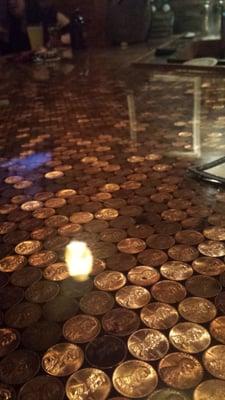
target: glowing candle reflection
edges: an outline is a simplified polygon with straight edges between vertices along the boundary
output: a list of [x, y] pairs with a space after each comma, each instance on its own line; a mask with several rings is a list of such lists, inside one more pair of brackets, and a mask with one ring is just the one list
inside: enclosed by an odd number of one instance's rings
[[91, 252], [86, 243], [78, 241], [72, 241], [66, 248], [65, 255], [65, 259], [70, 276], [79, 281], [83, 281], [87, 280], [92, 270], [93, 264], [93, 257]]

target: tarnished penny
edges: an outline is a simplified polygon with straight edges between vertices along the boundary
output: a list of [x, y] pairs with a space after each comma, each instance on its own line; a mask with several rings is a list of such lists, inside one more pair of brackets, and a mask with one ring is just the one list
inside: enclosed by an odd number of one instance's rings
[[39, 281], [34, 283], [26, 290], [25, 295], [26, 299], [31, 302], [36, 303], [44, 303], [53, 300], [58, 294], [60, 290], [60, 288], [58, 284], [54, 282], [42, 280]]
[[113, 308], [114, 304], [114, 299], [112, 295], [106, 292], [102, 291], [92, 291], [80, 299], [80, 303], [79, 303], [81, 311], [82, 311], [87, 314], [92, 315], [102, 315], [109, 311]]
[[203, 351], [210, 346], [211, 338], [208, 332], [203, 326], [196, 324], [188, 322], [182, 322], [173, 327], [170, 331], [169, 336], [170, 341], [175, 348], [181, 351], [188, 353], [199, 353]]
[[150, 286], [154, 284], [159, 281], [160, 277], [160, 273], [154, 268], [149, 266], [138, 266], [133, 268], [129, 271], [127, 276], [129, 281], [135, 285], [140, 286]]
[[141, 311], [141, 312], [140, 316], [143, 323], [150, 328], [154, 329], [165, 330], [170, 328], [174, 326], [178, 322], [179, 316], [179, 315], [176, 309], [172, 306], [168, 304], [164, 303], [153, 302], [145, 306]]
[[202, 256], [204, 257], [200, 257], [193, 261], [192, 266], [194, 270], [200, 274], [210, 276], [216, 276], [222, 274], [225, 270], [225, 263], [220, 259], [213, 257], [206, 257]]
[[225, 239], [225, 229], [224, 227], [216, 226], [211, 226], [213, 227], [208, 227], [205, 229], [204, 229], [203, 233], [206, 238], [213, 241], [224, 241]]
[[65, 225], [64, 225], [58, 228], [58, 234], [61, 236], [70, 237], [74, 237], [74, 235], [82, 231], [82, 226], [79, 224], [70, 223]]
[[225, 398], [224, 394], [225, 392], [225, 381], [224, 381], [217, 379], [211, 379], [203, 382], [195, 389], [193, 397], [193, 400], [224, 400]]
[[79, 212], [72, 214], [70, 217], [70, 221], [74, 224], [85, 224], [93, 220], [94, 219], [94, 215], [92, 213], [86, 212]]
[[220, 257], [225, 256], [225, 244], [219, 241], [211, 240], [207, 240], [209, 241], [205, 241], [198, 245], [198, 249], [200, 253], [206, 256], [211, 257]]
[[83, 282], [77, 281], [72, 278], [69, 278], [60, 282], [61, 289], [60, 293], [65, 296], [72, 299], [81, 297], [92, 290], [93, 286], [93, 280], [91, 279], [87, 279], [87, 280]]
[[175, 245], [168, 250], [168, 254], [172, 259], [177, 261], [188, 262], [192, 261], [198, 257], [199, 256], [199, 252], [198, 251], [195, 247], [181, 244], [177, 245]]
[[14, 222], [10, 222], [6, 221], [5, 222], [1, 222], [0, 225], [0, 235], [4, 235], [15, 230], [16, 228], [16, 224]]
[[0, 396], [1, 400], [16, 400], [17, 396], [16, 397], [16, 392], [12, 386], [6, 385], [2, 383], [0, 383]]
[[212, 347], [211, 347], [203, 353], [203, 358], [202, 358], [204, 366], [209, 373], [213, 376], [219, 379], [225, 379], [225, 345], [217, 345]]
[[78, 370], [82, 366], [84, 359], [84, 354], [80, 347], [74, 344], [68, 343], [60, 343], [48, 349], [46, 353], [42, 356], [42, 367], [45, 372], [50, 375], [58, 377], [66, 376], [70, 375]]
[[40, 351], [45, 351], [50, 347], [57, 343], [61, 336], [61, 327], [56, 323], [43, 320], [38, 322], [27, 328], [23, 331], [21, 340], [24, 347], [32, 350], [42, 352]]
[[24, 383], [33, 377], [38, 373], [40, 366], [40, 361], [39, 357], [36, 353], [26, 350], [16, 350], [8, 355], [0, 361], [0, 378], [3, 383], [16, 385], [20, 385]]
[[104, 315], [102, 319], [102, 325], [104, 330], [107, 334], [111, 334], [117, 336], [127, 336], [131, 334], [136, 330], [138, 329], [140, 322], [140, 320], [138, 316], [134, 311], [120, 308], [115, 308]]
[[168, 262], [162, 265], [160, 269], [160, 272], [163, 277], [167, 279], [177, 281], [181, 281], [185, 280], [189, 278], [193, 275], [193, 270], [191, 266], [190, 265], [183, 262], [177, 261], [168, 261]]
[[135, 224], [135, 222], [134, 218], [127, 216], [119, 216], [113, 220], [110, 221], [110, 225], [114, 228], [122, 229], [126, 229], [130, 227]]
[[24, 290], [21, 288], [8, 285], [8, 286], [5, 287], [0, 289], [0, 309], [5, 310], [19, 303], [23, 300], [24, 296]]
[[90, 222], [84, 225], [84, 229], [89, 232], [95, 233], [99, 233], [102, 232], [109, 227], [109, 225], [107, 221], [101, 220], [97, 220], [95, 219]]
[[112, 257], [107, 259], [107, 265], [108, 269], [117, 271], [124, 272], [131, 270], [136, 264], [137, 262], [135, 256], [131, 255], [132, 254], [119, 253]]
[[55, 212], [54, 208], [41, 208], [36, 210], [32, 213], [32, 214], [34, 218], [42, 220], [49, 218], [55, 214]]
[[27, 302], [23, 302], [21, 303], [10, 308], [10, 309], [6, 311], [5, 316], [5, 321], [7, 325], [11, 327], [16, 328], [22, 329], [30, 325], [31, 325], [39, 320], [42, 314], [42, 312], [41, 307], [37, 304], [35, 304]]
[[192, 294], [194, 296], [198, 296], [204, 298], [210, 298], [214, 297], [219, 294], [222, 289], [222, 287], [219, 281], [214, 278], [206, 276], [200, 275], [194, 275], [194, 276], [190, 278], [185, 282], [185, 286], [188, 292]]
[[100, 332], [101, 328], [100, 322], [94, 317], [92, 316], [80, 314], [66, 321], [63, 327], [63, 335], [65, 339], [72, 343], [86, 343], [92, 340], [97, 337]]
[[170, 388], [165, 388], [167, 389], [161, 389], [156, 391], [151, 395], [146, 399], [148, 400], [190, 400], [190, 398], [187, 394], [182, 391]]
[[87, 368], [78, 371], [73, 374], [68, 380], [66, 384], [66, 394], [69, 400], [79, 399], [80, 400], [85, 400], [89, 398], [95, 400], [106, 400], [111, 390], [111, 382], [108, 376], [102, 371], [98, 369], [91, 368]]
[[109, 221], [113, 220], [118, 217], [119, 213], [118, 210], [111, 208], [105, 208], [100, 210], [96, 213], [95, 214], [95, 218], [101, 220]]
[[0, 271], [3, 272], [11, 272], [22, 269], [27, 263], [27, 261], [26, 257], [19, 255], [15, 255], [13, 256], [8, 256], [0, 260]]
[[45, 220], [45, 225], [50, 228], [58, 228], [64, 226], [68, 223], [68, 218], [64, 215], [54, 215], [48, 219]]
[[139, 286], [129, 285], [131, 286], [126, 286], [120, 289], [116, 294], [115, 298], [117, 303], [121, 306], [125, 308], [132, 309], [138, 309], [143, 307], [147, 304], [148, 304], [151, 298], [151, 296], [148, 290], [140, 286]]
[[100, 233], [100, 239], [103, 241], [108, 242], [117, 243], [126, 238], [127, 236], [126, 232], [123, 230], [114, 228], [110, 228], [105, 230]]
[[169, 349], [169, 343], [165, 335], [160, 332], [160, 331], [152, 329], [142, 329], [137, 331], [130, 336], [128, 340], [128, 348], [130, 353], [136, 358], [145, 361], [155, 361], [160, 359], [164, 357], [167, 353]]
[[55, 233], [55, 230], [52, 228], [48, 227], [44, 227], [42, 228], [36, 229], [32, 231], [31, 236], [32, 239], [42, 241], [40, 240], [45, 240], [47, 238], [51, 236]]
[[151, 289], [151, 293], [154, 298], [158, 301], [166, 303], [171, 304], [177, 303], [183, 300], [186, 296], [186, 290], [184, 286], [177, 282], [173, 281], [165, 280], [167, 281], [161, 281], [155, 284]]
[[167, 255], [164, 251], [156, 249], [148, 249], [138, 254], [138, 260], [141, 265], [150, 266], [155, 267], [160, 266], [165, 263], [168, 259], [168, 257]]
[[104, 271], [96, 276], [94, 279], [94, 286], [100, 290], [107, 291], [115, 291], [123, 287], [126, 283], [126, 278], [124, 274], [120, 272], [116, 271]]
[[190, 246], [197, 245], [204, 241], [204, 237], [200, 232], [193, 230], [183, 230], [178, 232], [177, 232], [175, 236], [175, 240], [179, 243]]
[[9, 281], [9, 277], [6, 273], [0, 272], [0, 288], [1, 288], [5, 287], [8, 283]]
[[216, 308], [222, 312], [224, 315], [225, 313], [225, 292], [223, 291], [217, 295], [215, 299], [215, 304]]
[[141, 239], [135, 238], [128, 238], [120, 241], [117, 246], [119, 251], [123, 252], [121, 253], [136, 254], [142, 252], [144, 249], [145, 251], [146, 246], [145, 242]]
[[182, 229], [182, 227], [180, 223], [176, 222], [170, 222], [162, 221], [155, 225], [154, 227], [157, 233], [164, 234], [174, 235], [175, 234]]
[[32, 400], [34, 397], [38, 400], [64, 400], [64, 386], [60, 380], [51, 376], [38, 376], [25, 383], [21, 388], [18, 396], [18, 400]]
[[42, 273], [40, 269], [31, 267], [26, 267], [22, 269], [14, 272], [11, 276], [10, 281], [14, 286], [17, 286], [25, 288], [31, 285], [35, 282], [39, 281], [42, 277]]
[[217, 311], [215, 305], [210, 301], [204, 298], [196, 297], [188, 297], [190, 298], [185, 299], [179, 304], [178, 309], [179, 312], [182, 317], [186, 320], [192, 322], [201, 324], [204, 323], [208, 322], [215, 318]]
[[169, 235], [163, 234], [155, 234], [148, 237], [146, 242], [149, 247], [155, 249], [163, 250], [168, 249], [174, 245], [175, 243], [175, 242], [174, 238]]
[[220, 316], [212, 321], [210, 325], [210, 333], [214, 339], [223, 344], [225, 344], [225, 316]]
[[129, 236], [142, 239], [145, 239], [154, 233], [154, 228], [149, 225], [141, 224], [143, 225], [132, 225], [129, 227], [128, 228], [128, 232]]
[[45, 318], [46, 319], [50, 321], [59, 322], [63, 322], [77, 314], [79, 309], [79, 304], [76, 299], [73, 299], [65, 296], [59, 295], [58, 296], [43, 306], [43, 314]]
[[189, 354], [180, 352], [172, 353], [167, 355], [160, 361], [159, 366], [159, 374], [163, 382], [172, 387], [183, 390], [192, 388], [198, 385], [201, 381], [204, 373], [202, 365], [200, 363], [196, 358]]
[[55, 235], [57, 236], [51, 237], [45, 240], [44, 245], [45, 249], [47, 250], [58, 251], [64, 249], [65, 247], [69, 242], [69, 238], [60, 236]]
[[45, 268], [46, 267], [50, 264], [51, 264], [57, 261], [57, 255], [54, 251], [47, 250], [31, 255], [28, 260], [30, 265], [33, 267]]
[[19, 346], [20, 342], [20, 335], [18, 331], [14, 329], [10, 328], [3, 328], [1, 329], [0, 330], [0, 357], [3, 357], [15, 350]]
[[112, 377], [113, 383], [114, 388], [121, 394], [130, 398], [142, 398], [150, 394], [154, 391], [157, 386], [158, 382], [158, 377], [156, 372], [152, 366], [145, 362], [137, 360], [130, 360], [125, 362], [116, 368], [114, 372]]
[[43, 277], [48, 280], [53, 281], [62, 281], [68, 278], [69, 277], [69, 273], [67, 268], [66, 263], [60, 262], [52, 264], [51, 264], [43, 270]]
[[42, 247], [42, 243], [37, 240], [27, 240], [27, 241], [19, 243], [15, 248], [15, 252], [23, 256], [28, 256], [39, 251]]
[[112, 368], [123, 362], [127, 354], [127, 350], [125, 342], [121, 339], [115, 336], [105, 335], [100, 337], [99, 337], [94, 340], [87, 345], [85, 351], [85, 357], [88, 363], [92, 366], [97, 368], [106, 369]]

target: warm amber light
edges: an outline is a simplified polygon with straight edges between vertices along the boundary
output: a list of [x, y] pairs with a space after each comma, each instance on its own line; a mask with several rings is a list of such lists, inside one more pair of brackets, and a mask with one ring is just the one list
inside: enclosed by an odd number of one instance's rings
[[92, 270], [93, 264], [93, 257], [91, 252], [86, 243], [78, 241], [72, 241], [66, 248], [65, 255], [65, 259], [70, 276], [79, 281], [83, 281], [87, 280]]

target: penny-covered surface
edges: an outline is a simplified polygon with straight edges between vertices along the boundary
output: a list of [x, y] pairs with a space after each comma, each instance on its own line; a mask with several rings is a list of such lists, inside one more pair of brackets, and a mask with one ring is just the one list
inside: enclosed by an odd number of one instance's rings
[[[10, 64], [5, 60], [0, 63], [0, 341], [0, 398], [6, 400], [64, 400], [146, 399], [151, 400], [225, 400], [225, 193], [223, 188], [196, 181], [187, 174], [188, 167], [218, 158], [224, 154], [225, 104], [225, 78], [210, 73], [135, 69], [130, 63], [139, 53], [129, 49], [89, 52], [48, 65]], [[85, 282], [75, 281], [69, 274], [65, 259], [65, 247], [73, 240], [85, 242], [94, 255], [93, 271]]]

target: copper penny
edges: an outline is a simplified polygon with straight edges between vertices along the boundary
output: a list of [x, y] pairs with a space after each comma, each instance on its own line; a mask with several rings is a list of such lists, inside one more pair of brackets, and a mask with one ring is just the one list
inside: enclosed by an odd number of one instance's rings
[[52, 208], [54, 209], [62, 207], [66, 204], [66, 200], [63, 198], [57, 198], [59, 197], [55, 198], [53, 196], [53, 198], [46, 200], [44, 205], [45, 205], [46, 208]]
[[0, 235], [4, 235], [15, 230], [16, 228], [16, 224], [13, 222], [9, 222], [5, 221], [7, 222], [1, 222], [0, 225]]
[[211, 257], [200, 257], [193, 261], [192, 266], [194, 270], [200, 274], [210, 276], [216, 276], [222, 274], [225, 270], [225, 263], [221, 260], [217, 258]]
[[121, 394], [130, 398], [143, 398], [147, 396], [153, 392], [157, 386], [158, 382], [158, 377], [156, 372], [152, 366], [147, 363], [143, 361], [137, 360], [130, 360], [125, 362], [116, 368], [114, 372], [112, 377], [113, 383], [114, 388]]
[[132, 255], [131, 254], [119, 253], [108, 259], [107, 260], [107, 265], [108, 269], [117, 271], [124, 272], [131, 270], [136, 264], [136, 258]]
[[173, 199], [168, 202], [168, 207], [173, 209], [186, 210], [189, 206], [190, 208], [191, 203], [190, 201], [182, 199]]
[[200, 244], [200, 243], [204, 241], [204, 237], [200, 232], [192, 230], [184, 230], [177, 232], [175, 236], [175, 240], [179, 243], [191, 246]]
[[175, 234], [182, 229], [182, 226], [177, 222], [170, 222], [162, 221], [155, 225], [154, 227], [157, 233], [164, 234], [173, 235]]
[[17, 399], [16, 393], [13, 387], [0, 383], [0, 398], [3, 400], [16, 400], [16, 397]]
[[54, 228], [58, 228], [64, 226], [68, 223], [68, 218], [66, 216], [62, 215], [53, 215], [53, 216], [45, 220], [45, 224], [47, 227]]
[[200, 206], [202, 205], [198, 206], [193, 206], [188, 208], [187, 211], [187, 212], [190, 216], [199, 217], [199, 216], [204, 218], [209, 216], [211, 213], [210, 209], [204, 206]]
[[189, 262], [194, 260], [195, 259], [199, 256], [199, 252], [198, 251], [195, 247], [181, 244], [171, 247], [168, 251], [168, 255], [173, 259], [177, 261]]
[[189, 217], [181, 222], [183, 228], [186, 229], [195, 229], [202, 228], [203, 224], [203, 219], [200, 217]]
[[60, 285], [61, 287], [61, 294], [66, 296], [66, 297], [74, 299], [74, 298], [78, 298], [83, 296], [87, 293], [91, 291], [93, 287], [93, 280], [91, 279], [87, 279], [87, 280], [83, 282], [77, 281], [72, 278], [68, 278], [68, 279], [61, 281]]
[[208, 332], [203, 326], [193, 323], [187, 322], [183, 322], [176, 325], [170, 330], [169, 337], [170, 341], [175, 348], [181, 351], [188, 353], [198, 353], [203, 351], [210, 346], [211, 338]]
[[179, 281], [185, 280], [189, 278], [193, 275], [193, 270], [191, 266], [190, 265], [183, 262], [177, 261], [168, 261], [168, 262], [162, 265], [160, 269], [160, 272], [163, 277], [170, 280]]
[[216, 296], [215, 301], [216, 308], [220, 310], [224, 315], [225, 313], [225, 293], [224, 291], [222, 292]]
[[2, 288], [6, 286], [8, 284], [9, 280], [9, 276], [6, 274], [2, 272], [0, 272], [0, 288]]
[[40, 367], [40, 362], [39, 357], [36, 353], [26, 350], [16, 350], [8, 355], [0, 361], [0, 378], [3, 383], [16, 385], [20, 385], [24, 383], [28, 380], [35, 376], [38, 372]]
[[225, 344], [225, 319], [224, 315], [213, 320], [210, 325], [210, 333], [214, 339], [223, 344]]
[[142, 329], [137, 331], [130, 336], [128, 340], [128, 348], [133, 357], [145, 361], [155, 361], [160, 359], [164, 357], [167, 353], [169, 349], [169, 343], [165, 335], [160, 332], [160, 331], [152, 329]]
[[77, 314], [79, 308], [79, 304], [76, 299], [72, 299], [68, 297], [62, 295], [58, 295], [58, 296], [43, 306], [43, 314], [46, 320], [50, 321], [59, 322], [63, 322]]
[[141, 207], [137, 205], [127, 205], [119, 209], [120, 215], [124, 216], [137, 217], [141, 215], [143, 211], [142, 207]]
[[47, 200], [53, 197], [55, 195], [51, 192], [47, 192], [48, 191], [44, 192], [39, 192], [35, 194], [34, 198], [36, 201], [40, 201], [42, 202]]
[[210, 240], [217, 241], [224, 241], [225, 239], [225, 229], [224, 227], [216, 226], [212, 226], [214, 227], [209, 227], [205, 229], [204, 229], [203, 233], [206, 238]]
[[82, 366], [84, 359], [84, 354], [82, 350], [77, 345], [69, 343], [60, 343], [48, 349], [46, 353], [42, 356], [42, 367], [45, 372], [50, 375], [58, 377], [68, 376], [77, 371]]
[[1, 204], [0, 207], [0, 215], [6, 215], [11, 213], [16, 210], [17, 210], [17, 205], [15, 204]]
[[219, 226], [224, 228], [225, 226], [225, 219], [223, 214], [215, 213], [217, 214], [213, 214], [208, 217], [208, 220], [209, 224]]
[[163, 382], [172, 387], [183, 390], [192, 388], [198, 385], [201, 381], [203, 377], [204, 372], [202, 366], [196, 358], [189, 354], [180, 352], [172, 353], [167, 355], [160, 361], [159, 366], [159, 374]]
[[124, 199], [120, 198], [113, 198], [109, 199], [106, 199], [104, 202], [105, 207], [111, 208], [118, 209], [122, 207], [125, 207], [126, 205], [126, 201]]
[[140, 253], [137, 258], [138, 258], [139, 263], [143, 265], [148, 266], [148, 265], [154, 267], [160, 266], [165, 263], [168, 259], [168, 257], [166, 253], [164, 251], [156, 249], [147, 249]]
[[4, 182], [8, 184], [14, 184], [19, 182], [24, 179], [23, 178], [23, 177], [16, 175], [12, 175], [14, 176], [8, 176], [8, 177], [4, 179]]
[[82, 311], [87, 314], [92, 315], [102, 315], [109, 311], [113, 308], [114, 304], [114, 299], [112, 295], [108, 293], [101, 291], [92, 291], [80, 299], [80, 303], [79, 303], [81, 311]]
[[70, 223], [59, 227], [58, 230], [58, 234], [61, 236], [70, 237], [74, 237], [74, 235], [82, 231], [82, 226], [80, 224], [76, 224]]
[[91, 200], [94, 201], [99, 201], [104, 202], [104, 201], [112, 198], [112, 195], [109, 193], [104, 192], [100, 192], [98, 193], [97, 193], [93, 196], [91, 196]]
[[55, 210], [52, 208], [41, 208], [37, 210], [36, 210], [32, 213], [33, 217], [38, 219], [43, 220], [49, 218], [55, 214]]
[[218, 345], [211, 347], [205, 351], [202, 358], [204, 366], [209, 373], [213, 376], [219, 379], [225, 379], [225, 345]]
[[[98, 369], [91, 368], [87, 368], [78, 371], [73, 374], [68, 380], [66, 384], [66, 394], [69, 400], [73, 400], [77, 398], [81, 400], [85, 400], [89, 398], [96, 400], [106, 400], [111, 390], [111, 382], [108, 376], [102, 371]], [[96, 381], [98, 383], [96, 386]]]
[[94, 279], [94, 285], [95, 285], [97, 289], [105, 291], [115, 291], [123, 287], [126, 283], [126, 278], [124, 274], [120, 272], [116, 271], [104, 271], [96, 276]]
[[21, 207], [22, 210], [30, 212], [30, 211], [34, 211], [41, 208], [42, 206], [43, 208], [43, 203], [39, 201], [35, 200], [31, 201], [29, 201], [22, 204]]
[[0, 271], [3, 272], [8, 273], [6, 272], [11, 272], [22, 269], [27, 263], [27, 259], [23, 256], [19, 255], [15, 255], [13, 256], [8, 256], [0, 260]]
[[120, 289], [116, 294], [115, 298], [117, 303], [122, 307], [130, 309], [137, 309], [141, 308], [147, 304], [148, 304], [151, 298], [151, 296], [148, 290], [142, 287], [130, 285], [131, 286], [126, 286]]
[[184, 211], [176, 209], [168, 209], [170, 210], [165, 210], [161, 215], [163, 220], [170, 222], [177, 222], [181, 221], [185, 219], [187, 215]]
[[23, 302], [21, 303], [16, 305], [7, 310], [5, 314], [5, 322], [7, 326], [15, 328], [22, 329], [36, 322], [41, 318], [42, 312], [41, 307], [37, 304], [35, 304], [27, 302]]
[[49, 180], [52, 180], [60, 178], [64, 176], [63, 172], [59, 171], [53, 171], [49, 172], [45, 174], [45, 178]]
[[153, 234], [154, 230], [151, 226], [142, 224], [143, 225], [132, 225], [129, 227], [128, 228], [128, 235], [132, 237], [143, 239], [145, 239], [151, 235]]
[[153, 302], [144, 307], [141, 311], [141, 312], [140, 316], [143, 323], [150, 328], [163, 330], [168, 329], [174, 326], [177, 322], [179, 318], [179, 317], [178, 313], [174, 307], [170, 305], [165, 303], [161, 303]]
[[165, 388], [167, 389], [161, 389], [156, 391], [146, 399], [149, 400], [190, 400], [190, 397], [187, 395], [182, 391], [182, 392], [178, 390], [170, 388]]
[[90, 276], [95, 276], [102, 272], [106, 269], [106, 264], [103, 260], [97, 259], [95, 259], [94, 262]]
[[151, 289], [151, 293], [154, 298], [158, 301], [163, 302], [170, 304], [178, 303], [179, 302], [183, 300], [186, 296], [186, 290], [184, 286], [178, 282], [166, 280], [167, 281], [161, 281], [155, 284]]
[[30, 200], [31, 198], [31, 196], [27, 195], [23, 194], [25, 195], [20, 194], [22, 195], [17, 195], [12, 197], [11, 200], [12, 203], [15, 204], [21, 205], [21, 204]]
[[55, 237], [51, 237], [45, 240], [44, 245], [45, 249], [48, 250], [52, 250], [57, 251], [63, 249], [69, 242], [70, 241], [69, 238], [60, 236], [53, 236]]
[[26, 299], [34, 303], [44, 303], [53, 300], [58, 294], [60, 290], [58, 283], [42, 280], [39, 281], [34, 283], [26, 290], [25, 295]]
[[61, 381], [56, 378], [49, 376], [38, 376], [25, 383], [21, 388], [18, 396], [18, 400], [31, 400], [35, 393], [36, 399], [49, 400], [64, 400], [64, 387]]
[[85, 351], [85, 357], [87, 361], [91, 366], [96, 368], [107, 369], [115, 367], [122, 362], [123, 362], [127, 354], [127, 350], [125, 342], [121, 339], [115, 336], [106, 335], [99, 337], [94, 340], [87, 345]]
[[204, 298], [210, 298], [214, 297], [219, 294], [222, 289], [222, 287], [219, 281], [214, 278], [206, 276], [200, 275], [195, 275], [187, 280], [185, 283], [185, 286], [188, 292], [192, 294], [194, 296], [198, 296]]
[[41, 242], [39, 241], [31, 240], [29, 241], [25, 241], [18, 244], [15, 248], [15, 252], [20, 255], [30, 255], [40, 250], [42, 246]]
[[52, 228], [48, 227], [45, 227], [37, 229], [33, 231], [32, 230], [31, 237], [33, 240], [37, 240], [41, 241], [46, 239], [47, 238], [51, 236], [55, 233], [55, 230]]
[[11, 286], [10, 287], [9, 285], [5, 287], [0, 289], [0, 309], [5, 310], [19, 303], [23, 300], [24, 296], [24, 291], [22, 288]]
[[66, 279], [70, 276], [69, 275], [66, 263], [60, 262], [52, 264], [51, 264], [43, 270], [43, 277], [48, 280], [53, 281], [61, 281]]
[[32, 255], [29, 258], [29, 264], [33, 267], [35, 267], [44, 268], [50, 264], [54, 263], [57, 259], [57, 255], [55, 252], [46, 250]]
[[90, 222], [86, 224], [85, 223], [84, 229], [89, 232], [98, 233], [102, 232], [108, 228], [109, 227], [109, 223], [108, 225], [107, 221], [101, 220], [94, 220]]
[[209, 240], [204, 242], [203, 241], [200, 245], [199, 243], [198, 249], [200, 253], [206, 256], [213, 257], [220, 257], [225, 256], [225, 244], [219, 241], [215, 241]]
[[95, 338], [97, 337], [100, 332], [101, 328], [100, 322], [94, 317], [93, 316], [85, 315], [80, 314], [80, 315], [75, 316], [68, 320], [67, 320], [63, 326], [63, 335], [65, 339], [72, 343], [85, 343], [89, 342]]
[[122, 308], [115, 308], [104, 315], [102, 319], [102, 325], [104, 330], [107, 334], [111, 334], [117, 336], [127, 336], [131, 334], [138, 329], [140, 322], [140, 320], [138, 316], [134, 311]]
[[93, 255], [96, 258], [106, 258], [113, 257], [116, 253], [116, 248], [115, 244], [108, 242], [95, 242], [91, 247]]
[[50, 347], [59, 342], [61, 335], [61, 327], [57, 323], [43, 320], [36, 323], [28, 327], [23, 331], [22, 336], [22, 343], [24, 347], [32, 350], [40, 352], [45, 351]]
[[145, 242], [141, 239], [135, 238], [128, 238], [120, 241], [117, 246], [120, 252], [121, 251], [123, 253], [132, 254], [136, 254], [142, 252], [144, 249], [145, 251], [146, 246]]
[[19, 346], [20, 342], [20, 335], [18, 331], [14, 329], [10, 328], [3, 328], [1, 329], [0, 330], [0, 357], [3, 357], [15, 350]]
[[117, 218], [119, 214], [117, 210], [112, 208], [105, 208], [100, 210], [96, 213], [95, 214], [95, 218], [101, 220], [109, 221], [113, 220]]
[[170, 235], [162, 234], [155, 234], [148, 237], [146, 242], [147, 244], [150, 248], [162, 250], [167, 249], [171, 247], [175, 244], [175, 240]]
[[79, 224], [85, 224], [93, 220], [94, 216], [92, 213], [88, 212], [76, 212], [78, 213], [74, 213], [70, 216], [70, 220], [72, 223]]
[[29, 232], [20, 230], [16, 230], [14, 231], [9, 233], [3, 236], [3, 241], [4, 243], [12, 245], [16, 245], [20, 242], [24, 240], [28, 240], [29, 238]]
[[134, 218], [126, 216], [120, 216], [115, 219], [111, 221], [110, 220], [110, 225], [114, 228], [122, 229], [126, 229], [135, 224], [135, 222]]
[[178, 309], [179, 312], [182, 317], [186, 320], [192, 322], [201, 324], [204, 323], [208, 322], [215, 318], [217, 312], [216, 308], [212, 302], [206, 299], [198, 297], [191, 297], [184, 300], [179, 304]]
[[126, 231], [122, 230], [123, 229], [110, 228], [101, 232], [100, 237], [101, 240], [107, 242], [117, 243], [126, 238], [127, 236]]
[[120, 190], [120, 186], [117, 184], [112, 183], [109, 183], [105, 184], [102, 188], [101, 186], [100, 191], [105, 192], [112, 193], [116, 191]]
[[211, 379], [203, 382], [195, 389], [194, 394], [193, 400], [224, 400], [225, 386], [225, 382], [221, 380], [217, 379]]
[[130, 282], [135, 285], [142, 286], [150, 286], [157, 282], [160, 278], [160, 274], [159, 273], [155, 268], [148, 266], [139, 266], [132, 268], [128, 273], [127, 277]]
[[72, 189], [63, 189], [59, 191], [56, 194], [57, 197], [61, 198], [65, 198], [65, 199], [75, 195], [76, 194], [76, 190]]

